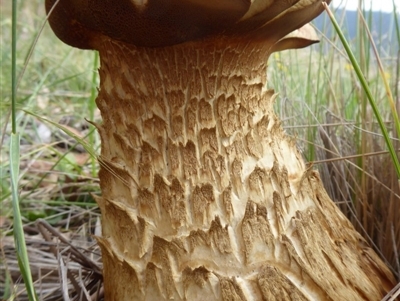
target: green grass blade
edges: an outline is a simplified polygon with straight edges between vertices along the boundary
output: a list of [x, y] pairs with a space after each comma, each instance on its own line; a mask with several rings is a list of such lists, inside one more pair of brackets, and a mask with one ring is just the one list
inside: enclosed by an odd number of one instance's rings
[[4, 289], [3, 293], [2, 300], [10, 300], [11, 298], [11, 292], [12, 294], [11, 287], [12, 283], [10, 274], [8, 270], [7, 269], [4, 273], [5, 280], [4, 281]]
[[[397, 44], [400, 45], [400, 26], [398, 18], [397, 7], [395, 3], [395, 0], [393, 0], [393, 11], [395, 28], [396, 30]], [[396, 79], [395, 83], [398, 83], [399, 82], [400, 68], [400, 51], [398, 48], [397, 53], [397, 66]], [[398, 99], [399, 97], [399, 89], [397, 84], [395, 86], [394, 92], [395, 90], [395, 98]]]
[[12, 58], [11, 67], [11, 84], [12, 88], [11, 95], [11, 100], [12, 132], [10, 140], [10, 167], [11, 189], [13, 213], [13, 226], [14, 240], [20, 271], [24, 281], [29, 300], [34, 301], [38, 300], [34, 287], [32, 278], [26, 246], [19, 203], [18, 188], [18, 179], [20, 164], [20, 139], [17, 133], [16, 112], [16, 102], [17, 82], [16, 71], [17, 41], [16, 27], [17, 23], [17, 0], [12, 0], [12, 26], [11, 31], [12, 41], [11, 54]]
[[13, 0], [12, 3], [12, 25], [11, 32], [12, 30], [11, 36], [12, 34], [11, 58], [12, 62], [11, 71], [12, 80], [11, 81], [12, 89], [11, 94], [12, 92], [11, 112], [12, 120], [12, 133], [16, 134], [16, 92], [17, 88], [16, 73], [16, 66], [17, 44], [16, 45], [17, 40], [16, 28], [17, 22], [17, 0]]
[[97, 156], [96, 152], [90, 144], [66, 127], [58, 123], [43, 117], [33, 112], [26, 110], [22, 110], [26, 113], [35, 117], [43, 122], [48, 123], [54, 126], [63, 131], [69, 136], [73, 138], [81, 144], [84, 148], [92, 157], [96, 158]]
[[[96, 151], [93, 148], [90, 144], [80, 137], [74, 133], [66, 127], [59, 124], [46, 118], [44, 118], [32, 112], [25, 110], [23, 111], [33, 116], [44, 122], [48, 123], [54, 126], [63, 131], [69, 136], [73, 138], [81, 144], [89, 155], [97, 159], [101, 166], [106, 169], [121, 181], [123, 184], [128, 185], [128, 182], [113, 171], [111, 166], [108, 165], [106, 161], [104, 161], [101, 157], [97, 157]], [[133, 180], [137, 183], [135, 179], [131, 179]]]
[[323, 4], [341, 41], [349, 57], [356, 74], [366, 94], [372, 109], [377, 120], [383, 136], [391, 157], [397, 174], [397, 177], [400, 181], [400, 164], [398, 159], [394, 148], [383, 120], [371, 91], [363, 73], [351, 49], [333, 14], [326, 3], [324, 1]]
[[400, 31], [398, 18], [397, 7], [395, 1], [395, 0], [392, 1], [393, 5], [393, 11], [395, 27], [396, 31], [397, 41], [400, 45]]
[[31, 274], [29, 262], [25, 240], [19, 203], [18, 188], [18, 179], [20, 162], [19, 135], [14, 133], [11, 135], [10, 146], [10, 170], [12, 194], [13, 216], [13, 230], [15, 241], [15, 245], [20, 271], [23, 278], [28, 295], [30, 301], [34, 301], [38, 300], [35, 291]]
[[371, 32], [369, 30], [365, 20], [361, 14], [360, 18], [365, 28], [365, 30], [367, 34], [370, 41], [371, 46], [374, 52], [378, 65], [379, 70], [382, 80], [383, 80], [386, 92], [389, 102], [392, 114], [394, 119], [394, 123], [397, 133], [398, 136], [400, 136], [400, 121], [398, 116], [394, 99], [392, 94], [390, 88], [387, 78], [385, 75], [385, 73], [382, 62], [375, 44], [373, 40]]
[[[97, 50], [94, 54], [93, 68], [92, 81], [91, 94], [89, 102], [89, 117], [90, 121], [94, 121], [94, 114], [96, 110], [96, 105], [95, 101], [97, 93], [97, 76], [98, 72], [97, 72], [99, 57]], [[96, 162], [95, 157], [91, 156], [91, 170], [92, 176], [96, 176], [97, 170], [97, 166]], [[90, 145], [95, 145], [95, 131], [91, 131], [91, 133], [89, 137], [89, 141]], [[90, 128], [94, 128], [93, 124]]]
[[[54, 4], [53, 6], [48, 13], [36, 36], [35, 37], [25, 59], [25, 62], [23, 67], [15, 84], [15, 89], [17, 90], [21, 80], [24, 75], [30, 59], [32, 55], [39, 38], [46, 25], [48, 19], [54, 9], [57, 5], [60, 0], [57, 0]], [[13, 0], [13, 2], [18, 2], [15, 0]], [[13, 8], [13, 14], [14, 12], [14, 6]], [[16, 12], [16, 8], [15, 6], [15, 10]], [[16, 22], [16, 17], [15, 20]]]

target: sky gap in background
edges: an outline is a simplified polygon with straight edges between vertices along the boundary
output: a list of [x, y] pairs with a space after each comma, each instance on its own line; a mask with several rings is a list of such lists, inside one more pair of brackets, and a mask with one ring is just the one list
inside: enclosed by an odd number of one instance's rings
[[[393, 0], [363, 0], [365, 7], [366, 10], [370, 10], [372, 3], [372, 10], [375, 11], [392, 12], [393, 10]], [[345, 8], [348, 10], [357, 10], [359, 0], [333, 0], [331, 4], [335, 7]], [[400, 0], [394, 0], [394, 2], [396, 6], [396, 11], [399, 12], [400, 10]]]

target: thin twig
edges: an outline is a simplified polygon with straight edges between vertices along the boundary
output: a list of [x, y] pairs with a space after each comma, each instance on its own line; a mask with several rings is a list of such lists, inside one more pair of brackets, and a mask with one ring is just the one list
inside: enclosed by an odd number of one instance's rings
[[86, 256], [81, 252], [73, 245], [60, 233], [49, 224], [48, 223], [48, 222], [43, 219], [38, 219], [36, 224], [44, 226], [50, 233], [59, 238], [62, 242], [66, 244], [71, 248], [71, 252], [76, 258], [80, 260], [80, 264], [85, 267], [89, 268], [95, 273], [102, 275], [102, 272], [100, 268], [97, 263], [96, 263]]
[[[381, 151], [377, 152], [373, 152], [355, 155], [343, 156], [341, 156], [337, 158], [327, 159], [315, 161], [312, 161], [313, 164], [318, 164], [332, 162], [345, 160], [363, 157], [374, 156], [385, 154], [389, 154], [389, 151]], [[399, 150], [396, 151], [400, 151], [400, 148]]]
[[[62, 257], [54, 245], [50, 245], [50, 250], [57, 259], [59, 263], [61, 275], [61, 279], [63, 280], [64, 274], [66, 272], [68, 277], [70, 280], [77, 294], [80, 294], [81, 290], [82, 290], [80, 286], [73, 275], [70, 270], [66, 269], [66, 271], [65, 271], [62, 259]], [[51, 237], [46, 230], [48, 228], [39, 221], [37, 224], [37, 226], [40, 232], [46, 241], [51, 241]], [[63, 285], [63, 287], [63, 296], [68, 290], [67, 288], [66, 291]], [[66, 282], [62, 281], [62, 283], [66, 285]], [[55, 228], [54, 231], [51, 231], [54, 236], [54, 234]], [[55, 236], [60, 237], [60, 235], [55, 235]]]
[[395, 236], [393, 222], [391, 225], [391, 232], [393, 247], [395, 260], [397, 267], [397, 280], [400, 280], [400, 266], [398, 250], [396, 246], [397, 246], [396, 238]]

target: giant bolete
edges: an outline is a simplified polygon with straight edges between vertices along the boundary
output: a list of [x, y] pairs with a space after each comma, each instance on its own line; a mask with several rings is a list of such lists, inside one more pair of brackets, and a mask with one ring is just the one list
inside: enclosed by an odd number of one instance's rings
[[[393, 284], [393, 275], [329, 198], [316, 171], [307, 169], [294, 141], [286, 136], [272, 107], [277, 94], [267, 88], [266, 70], [268, 56], [275, 51], [306, 46], [315, 42], [306, 24], [323, 11], [322, 1], [314, 0], [162, 0], [60, 0], [49, 18], [52, 29], [61, 40], [75, 47], [98, 50], [100, 55], [100, 87], [97, 102], [104, 122], [97, 126], [102, 140], [100, 180], [102, 196], [97, 198], [102, 216], [102, 237], [97, 238], [102, 251], [106, 300], [319, 300], [379, 300]], [[54, 6], [55, 0], [46, 0], [47, 12]]]

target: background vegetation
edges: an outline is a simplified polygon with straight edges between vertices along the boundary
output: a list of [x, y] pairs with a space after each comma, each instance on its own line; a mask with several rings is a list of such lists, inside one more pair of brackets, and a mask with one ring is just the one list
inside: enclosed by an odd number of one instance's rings
[[[269, 82], [281, 95], [276, 106], [287, 132], [295, 136], [306, 160], [313, 163], [320, 172], [328, 193], [352, 222], [356, 228], [374, 248], [392, 269], [399, 279], [400, 224], [400, 201], [399, 184], [394, 167], [375, 117], [365, 94], [335, 31], [331, 29], [330, 19], [325, 14], [316, 21], [322, 37], [321, 43], [310, 49], [299, 51], [289, 51], [276, 54], [270, 62], [269, 75]], [[364, 24], [358, 19], [357, 27], [358, 34], [352, 38], [355, 28], [342, 25], [343, 31], [347, 32], [350, 44], [378, 105], [379, 111], [388, 129], [398, 157], [400, 153], [400, 146], [394, 117], [391, 112], [388, 94], [379, 71], [377, 59], [374, 55]], [[372, 31], [383, 65], [385, 79], [389, 82], [390, 90], [394, 97], [397, 113], [400, 109], [399, 86], [399, 46], [398, 23], [394, 14], [363, 12]], [[335, 17], [344, 24], [354, 23], [354, 13], [338, 10]], [[379, 20], [385, 20], [385, 26], [379, 26]], [[384, 27], [388, 30], [384, 32], [376, 31]]]
[[[67, 292], [77, 300], [85, 295], [101, 294], [100, 271], [100, 253], [92, 237], [99, 229], [99, 212], [91, 194], [100, 194], [96, 175], [98, 164], [78, 142], [54, 125], [37, 118], [33, 114], [49, 119], [74, 133], [78, 140], [85, 140], [95, 152], [99, 149], [99, 139], [93, 128], [85, 119], [101, 122], [93, 101], [98, 83], [96, 74], [97, 60], [95, 53], [74, 49], [61, 43], [46, 24], [36, 44], [34, 42], [45, 19], [43, 0], [18, 1], [17, 46], [17, 74], [23, 74], [19, 79], [18, 86], [16, 119], [21, 137], [19, 189], [20, 206], [33, 278], [40, 300], [57, 300]], [[394, 168], [381, 134], [361, 86], [335, 32], [331, 30], [327, 15], [317, 21], [322, 43], [304, 50], [283, 52], [273, 55], [269, 61], [269, 86], [281, 93], [275, 107], [282, 121], [282, 125], [290, 135], [295, 136], [305, 159], [319, 169], [326, 188], [331, 197], [388, 265], [400, 281], [400, 191]], [[0, 299], [27, 299], [18, 266], [12, 233], [13, 217], [10, 176], [10, 151], [11, 127], [10, 118], [11, 96], [11, 7], [4, 1], [0, 1], [1, 18], [0, 131], [0, 229], [1, 233], [0, 274]], [[344, 11], [336, 11], [336, 18], [341, 22], [343, 30], [348, 32], [352, 48], [377, 101], [380, 112], [386, 124], [398, 155], [400, 146], [386, 91], [367, 37], [361, 22], [356, 22], [356, 35], [353, 35]], [[399, 112], [400, 108], [399, 51], [399, 25], [394, 13], [385, 15], [365, 13], [379, 49], [388, 82]], [[72, 282], [69, 272], [78, 275], [77, 283]], [[389, 27], [371, 25], [383, 23], [390, 19]], [[63, 293], [59, 290], [61, 278]]]

